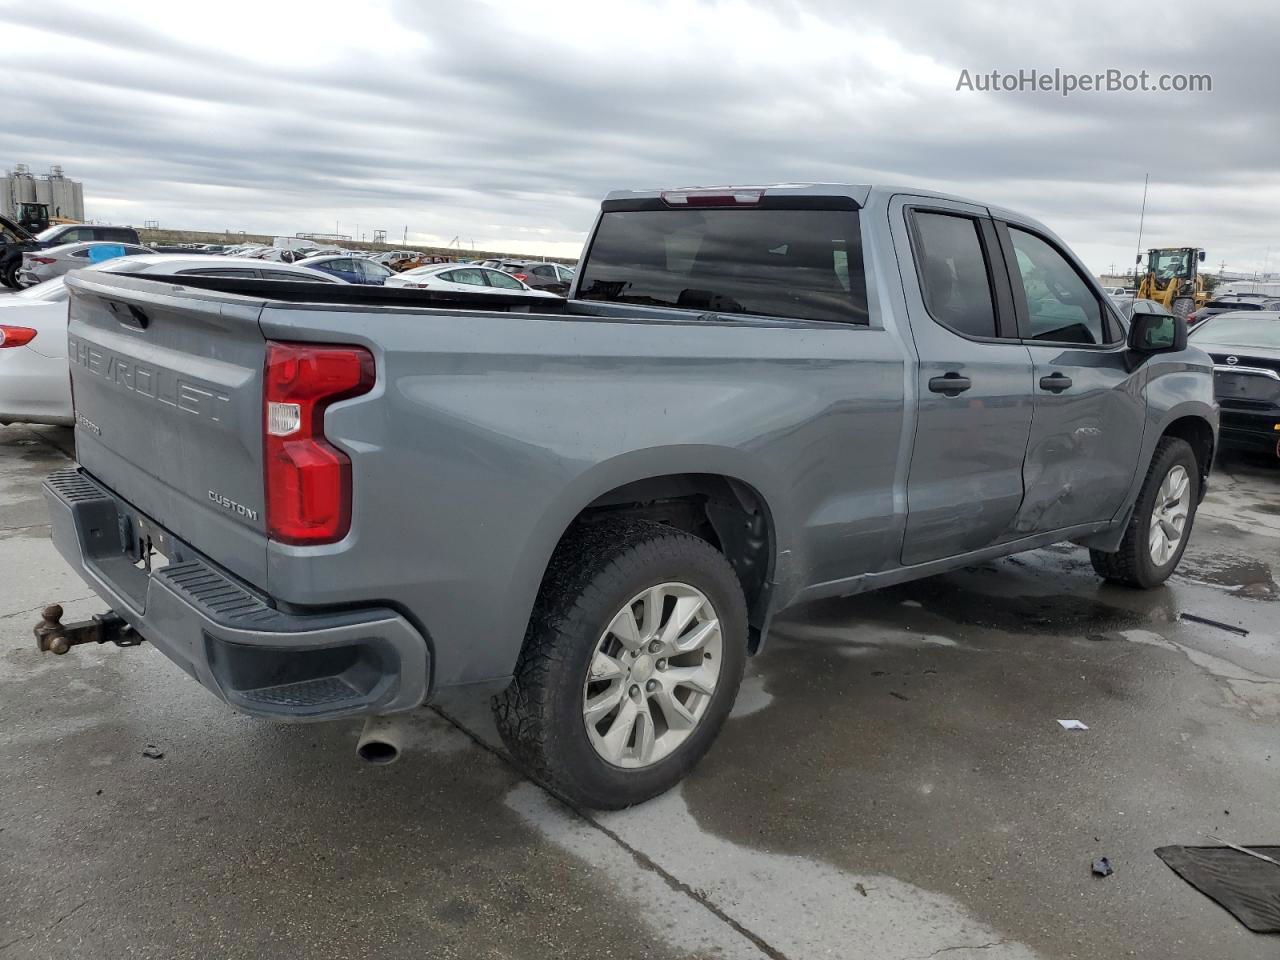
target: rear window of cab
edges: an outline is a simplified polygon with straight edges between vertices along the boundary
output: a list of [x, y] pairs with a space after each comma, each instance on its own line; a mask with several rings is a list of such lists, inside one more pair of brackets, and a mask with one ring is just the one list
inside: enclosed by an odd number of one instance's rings
[[867, 298], [858, 213], [852, 209], [771, 209], [755, 208], [605, 210], [582, 269], [578, 293], [580, 299], [686, 309], [714, 315], [738, 314], [856, 324], [868, 324]]

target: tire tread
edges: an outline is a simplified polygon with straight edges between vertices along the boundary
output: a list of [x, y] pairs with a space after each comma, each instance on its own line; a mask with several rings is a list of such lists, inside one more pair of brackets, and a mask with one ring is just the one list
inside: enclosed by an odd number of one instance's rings
[[[510, 686], [492, 700], [497, 729], [512, 756], [532, 777], [565, 799], [589, 806], [614, 806], [609, 798], [587, 795], [555, 760], [559, 753], [553, 701], [557, 669], [584, 634], [596, 631], [589, 612], [607, 600], [607, 584], [621, 582], [634, 562], [678, 560], [694, 551], [722, 565], [737, 586], [736, 576], [725, 558], [711, 544], [691, 534], [655, 521], [623, 519], [580, 524], [567, 534], [553, 554], [537, 598]], [[745, 625], [745, 603], [739, 587], [734, 597], [739, 621]], [[700, 757], [688, 757], [679, 775], [683, 776]]]
[[[1090, 560], [1095, 572], [1109, 582], [1140, 588], [1152, 586], [1143, 576], [1142, 562], [1147, 548], [1140, 533], [1144, 515], [1150, 511], [1150, 501], [1158, 484], [1172, 465], [1170, 461], [1178, 459], [1184, 449], [1194, 465], [1195, 459], [1189, 445], [1181, 438], [1165, 436], [1159, 441], [1155, 449], [1121, 543], [1115, 553], [1090, 549]], [[1183, 550], [1190, 535], [1195, 514], [1196, 500], [1194, 495], [1185, 531]], [[1194, 478], [1198, 489], [1198, 473]]]

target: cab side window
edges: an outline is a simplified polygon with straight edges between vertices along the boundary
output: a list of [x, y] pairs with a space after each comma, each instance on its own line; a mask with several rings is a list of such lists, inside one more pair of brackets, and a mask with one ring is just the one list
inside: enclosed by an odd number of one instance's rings
[[992, 338], [997, 336], [996, 318], [986, 258], [977, 221], [972, 217], [916, 210], [913, 215], [917, 266], [923, 296], [930, 315], [939, 323], [960, 334], [971, 337]]
[[1065, 257], [1046, 241], [1029, 232], [1010, 226], [1008, 231], [1018, 269], [1015, 286], [1020, 283], [1026, 299], [1028, 328], [1023, 334], [1027, 339], [1076, 344], [1103, 344], [1107, 342], [1101, 304], [1092, 290]]

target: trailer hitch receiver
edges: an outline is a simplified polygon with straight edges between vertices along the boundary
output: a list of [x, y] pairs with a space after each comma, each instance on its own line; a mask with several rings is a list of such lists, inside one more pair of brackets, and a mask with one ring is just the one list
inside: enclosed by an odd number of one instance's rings
[[65, 624], [60, 621], [64, 613], [62, 606], [54, 603], [43, 610], [41, 620], [33, 629], [39, 651], [53, 653], [59, 655], [67, 653], [72, 646], [88, 643], [112, 643], [121, 647], [138, 646], [143, 639], [124, 619], [114, 612], [96, 615], [88, 620]]

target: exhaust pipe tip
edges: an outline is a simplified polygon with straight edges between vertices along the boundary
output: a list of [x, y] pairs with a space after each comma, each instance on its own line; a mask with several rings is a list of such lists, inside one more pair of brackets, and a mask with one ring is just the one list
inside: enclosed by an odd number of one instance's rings
[[370, 740], [357, 746], [357, 755], [362, 759], [372, 764], [390, 764], [399, 759], [400, 751], [399, 747], [395, 744], [379, 740]]
[[374, 716], [367, 719], [361, 732], [356, 748], [357, 757], [371, 764], [384, 765], [396, 762], [402, 753], [402, 727], [395, 717], [381, 716]]

